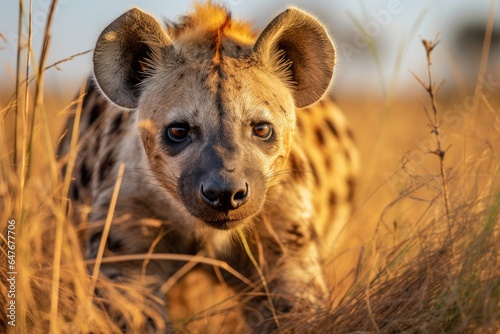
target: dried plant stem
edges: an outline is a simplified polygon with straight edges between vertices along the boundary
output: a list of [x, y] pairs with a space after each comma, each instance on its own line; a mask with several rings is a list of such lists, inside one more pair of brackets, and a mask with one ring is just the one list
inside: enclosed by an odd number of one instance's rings
[[[20, 83], [16, 85], [16, 112], [15, 116], [16, 120], [14, 135], [15, 146], [14, 151], [15, 159], [14, 168], [19, 167], [19, 190], [18, 194], [19, 198], [17, 202], [17, 213], [18, 219], [22, 222], [21, 216], [22, 217], [25, 180], [26, 167], [27, 137], [28, 110], [29, 108], [29, 86], [25, 80], [24, 97], [24, 104], [19, 103], [21, 100], [19, 94]], [[28, 38], [26, 47], [27, 51], [25, 75], [27, 79], [29, 75], [31, 61], [32, 31], [32, 2], [30, 1], [29, 9]], [[17, 166], [17, 136], [18, 138], [17, 131], [19, 128], [19, 120], [22, 116], [22, 149], [20, 166]], [[19, 41], [18, 48], [18, 61], [20, 62], [20, 58], [19, 55], [21, 51], [22, 31], [22, 27], [19, 31], [18, 40]], [[19, 21], [22, 22], [22, 16], [24, 12], [24, 6], [21, 0]], [[18, 64], [18, 71], [20, 71], [20, 63]], [[20, 105], [22, 105], [22, 110], [19, 112]]]
[[426, 112], [429, 122], [429, 127], [431, 128], [431, 132], [435, 137], [437, 148], [429, 153], [435, 154], [439, 158], [440, 170], [440, 174], [443, 191], [443, 195], [446, 213], [447, 222], [450, 240], [453, 240], [452, 237], [453, 236], [450, 217], [450, 211], [449, 198], [446, 179], [446, 171], [444, 165], [444, 160], [446, 153], [449, 148], [443, 150], [441, 141], [440, 130], [441, 121], [439, 120], [436, 96], [437, 87], [432, 80], [432, 70], [431, 72], [432, 59], [431, 55], [433, 50], [439, 43], [439, 33], [433, 41], [423, 39], [422, 42], [426, 50], [428, 80], [428, 84], [426, 84], [417, 76], [412, 72], [413, 75], [424, 88], [430, 97], [432, 110], [432, 117], [429, 116], [426, 108]]
[[427, 57], [427, 64], [429, 84], [427, 90], [431, 99], [432, 108], [433, 112], [433, 123], [431, 124], [432, 132], [435, 136], [437, 147], [434, 153], [439, 157], [440, 171], [441, 178], [443, 190], [443, 194], [446, 213], [450, 237], [452, 236], [451, 222], [450, 217], [450, 212], [449, 199], [446, 178], [446, 171], [444, 165], [444, 161], [445, 155], [448, 149], [444, 150], [442, 148], [440, 134], [439, 130], [441, 123], [438, 117], [438, 114], [436, 98], [436, 91], [437, 89], [432, 80], [431, 61], [431, 53], [434, 48], [437, 44], [437, 39], [433, 42], [428, 41], [429, 46], [424, 42], [425, 47], [426, 45]]
[[[101, 259], [101, 264], [135, 261], [153, 260], [164, 261], [183, 261], [187, 262], [191, 261], [221, 268], [228, 272], [253, 289], [257, 289], [257, 285], [241, 274], [228, 264], [227, 262], [208, 257], [201, 257], [201, 254], [194, 255], [166, 253], [155, 253], [151, 254], [131, 254], [107, 256]], [[85, 260], [85, 265], [91, 265], [96, 263], [96, 259]]]
[[17, 146], [18, 138], [18, 133], [17, 133], [19, 125], [18, 126], [20, 110], [19, 112], [20, 104], [20, 91], [19, 93], [21, 70], [21, 64], [22, 42], [22, 26], [24, 11], [24, 4], [23, 0], [20, 0], [19, 3], [18, 31], [17, 59], [16, 62], [16, 86], [15, 90], [16, 100], [16, 106], [14, 120], [14, 136], [13, 163], [13, 167], [16, 168], [17, 164], [17, 156], [18, 144]]
[[[31, 121], [31, 126], [29, 132], [29, 137], [27, 153], [28, 157], [27, 166], [27, 170], [25, 176], [25, 182], [29, 179], [32, 156], [32, 152], [34, 128], [35, 123], [36, 115], [41, 112], [45, 112], [43, 106], [43, 92], [44, 84], [45, 64], [47, 57], [50, 45], [51, 37], [50, 32], [54, 14], [56, 5], [57, 5], [57, 0], [53, 0], [48, 14], [47, 22], [44, 33], [44, 40], [37, 73], [36, 72], [37, 82], [35, 92], [35, 104]], [[54, 155], [49, 154], [50, 157]]]

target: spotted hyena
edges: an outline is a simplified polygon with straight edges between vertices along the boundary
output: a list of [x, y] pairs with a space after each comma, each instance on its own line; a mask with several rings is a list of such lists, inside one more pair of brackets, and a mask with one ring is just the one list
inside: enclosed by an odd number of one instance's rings
[[[259, 333], [276, 329], [285, 313], [325, 306], [328, 295], [320, 265], [322, 250], [330, 248], [333, 239], [350, 215], [357, 160], [351, 133], [342, 114], [326, 94], [332, 78], [335, 60], [334, 46], [324, 26], [313, 17], [297, 8], [289, 8], [274, 18], [260, 34], [252, 31], [248, 24], [234, 19], [224, 7], [210, 3], [195, 5], [194, 11], [165, 27], [150, 15], [138, 9], [129, 10], [105, 28], [98, 39], [93, 58], [95, 80], [88, 87], [84, 98], [79, 132], [81, 138], [71, 194], [73, 202], [90, 206], [85, 256], [91, 260], [97, 255], [120, 164], [124, 163], [125, 171], [104, 255], [149, 254], [153, 253], [202, 254], [225, 262], [252, 282], [253, 293], [243, 294], [240, 304], [246, 319], [262, 319], [248, 324], [249, 330]], [[132, 282], [155, 296], [146, 300], [147, 321], [143, 324], [117, 317], [117, 322], [124, 328], [146, 328], [165, 332], [170, 326], [164, 306], [168, 304], [162, 284], [186, 263], [154, 259], [102, 264], [100, 273], [115, 281]], [[249, 283], [223, 269], [205, 265], [206, 271], [215, 273], [236, 291], [249, 291]], [[69, 139], [62, 141], [61, 154], [67, 150]], [[247, 251], [242, 238], [246, 239], [252, 256]]]

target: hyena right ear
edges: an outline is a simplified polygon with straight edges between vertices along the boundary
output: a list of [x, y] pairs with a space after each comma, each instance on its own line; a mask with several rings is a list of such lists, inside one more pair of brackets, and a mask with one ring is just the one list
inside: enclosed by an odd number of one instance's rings
[[148, 71], [152, 69], [164, 49], [171, 46], [171, 41], [161, 25], [156, 19], [141, 10], [134, 8], [123, 14], [104, 29], [98, 39], [95, 49], [93, 59], [94, 74], [99, 87], [109, 99], [120, 107], [133, 109], [137, 107], [140, 94], [140, 84], [147, 75]]
[[254, 51], [263, 63], [271, 66], [289, 85], [293, 86], [293, 93], [296, 107], [303, 108], [314, 103], [324, 95], [328, 88], [333, 75], [335, 60], [335, 51], [334, 46], [324, 26], [316, 19], [310, 15], [296, 8], [292, 7], [283, 12], [270, 22], [258, 38], [254, 46]]

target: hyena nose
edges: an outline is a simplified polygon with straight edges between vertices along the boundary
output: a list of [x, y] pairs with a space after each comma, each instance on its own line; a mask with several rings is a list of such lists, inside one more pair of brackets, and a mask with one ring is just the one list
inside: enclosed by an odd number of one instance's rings
[[248, 183], [244, 182], [244, 186], [234, 187], [219, 184], [210, 180], [201, 185], [200, 190], [201, 198], [204, 203], [214, 209], [221, 211], [227, 211], [236, 209], [246, 203], [249, 197], [249, 193], [250, 191]]

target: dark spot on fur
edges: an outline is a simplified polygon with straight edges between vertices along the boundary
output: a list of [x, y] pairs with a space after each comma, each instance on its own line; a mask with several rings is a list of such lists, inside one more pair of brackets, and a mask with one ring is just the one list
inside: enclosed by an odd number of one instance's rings
[[336, 138], [339, 138], [339, 134], [336, 128], [332, 122], [330, 120], [326, 119], [325, 121], [329, 129]]
[[107, 277], [111, 280], [116, 280], [120, 279], [123, 275], [118, 271], [114, 270], [113, 272], [109, 273], [107, 273]]
[[79, 199], [79, 191], [77, 186], [73, 185], [72, 188], [72, 199], [78, 201]]
[[282, 106], [281, 105], [279, 106], [281, 111], [286, 115], [288, 114], [286, 109]]
[[298, 224], [294, 223], [291, 228], [292, 229], [288, 229], [287, 232], [294, 235], [298, 238], [303, 238], [304, 236], [302, 232], [300, 231], [299, 226]]
[[100, 105], [99, 103], [96, 103], [92, 109], [90, 113], [89, 120], [89, 126], [93, 124], [98, 119], [101, 114], [101, 110]]
[[80, 171], [80, 182], [81, 182], [83, 186], [87, 186], [89, 183], [91, 179], [92, 174], [91, 169], [90, 171], [85, 163], [82, 163], [82, 165]]
[[[90, 237], [89, 242], [89, 247], [91, 247], [98, 246], [102, 237], [103, 232], [101, 231], [95, 233]], [[97, 252], [97, 249], [96, 250]]]
[[354, 198], [356, 183], [355, 179], [351, 176], [352, 177], [348, 177], [346, 183], [347, 181], [348, 191], [348, 196], [347, 198], [349, 202], [352, 202]]
[[310, 159], [310, 165], [311, 171], [313, 174], [315, 182], [318, 187], [321, 185], [321, 180], [320, 180], [318, 172], [314, 164]]
[[67, 171], [67, 164], [66, 164], [62, 166], [61, 170], [61, 174], [64, 176], [66, 175]]
[[303, 163], [298, 158], [295, 154], [290, 154], [289, 158], [292, 175], [293, 175], [294, 179], [299, 180], [303, 180], [304, 175], [303, 174]]
[[324, 145], [325, 143], [325, 141], [322, 130], [321, 128], [317, 128], [315, 131], [317, 141], [318, 141], [320, 145]]
[[102, 131], [97, 138], [95, 142], [94, 148], [94, 152], [97, 153], [99, 151], [100, 145], [102, 141], [103, 135]]
[[299, 248], [303, 246], [305, 241], [304, 235], [302, 231], [301, 232], [300, 227], [298, 224], [294, 223], [291, 228], [287, 230], [287, 233], [289, 233], [289, 238], [287, 238], [287, 243], [289, 247], [291, 247], [290, 246]]
[[104, 159], [102, 161], [99, 172], [99, 182], [103, 182], [110, 172], [115, 163], [113, 156], [113, 152], [109, 151], [106, 155]]
[[329, 205], [333, 207], [334, 206], [337, 204], [337, 194], [332, 190], [331, 189], [329, 196]]
[[329, 170], [332, 168], [332, 164], [331, 159], [332, 159], [330, 155], [326, 155], [324, 160], [326, 169]]
[[347, 162], [351, 162], [351, 156], [348, 150], [346, 148], [344, 151], [345, 159], [346, 157]]
[[113, 120], [111, 125], [110, 132], [110, 133], [114, 133], [118, 131], [122, 122], [123, 118], [123, 114], [121, 111]]
[[303, 127], [302, 122], [300, 118], [297, 118], [296, 123], [296, 130], [301, 133], [303, 133], [304, 128]]
[[279, 298], [276, 300], [274, 300], [275, 307], [278, 311], [278, 312], [283, 314], [287, 314], [291, 313], [294, 309], [294, 305], [292, 301], [284, 298]]
[[107, 248], [112, 251], [117, 251], [123, 248], [123, 241], [120, 239], [119, 239], [108, 237], [107, 244]]
[[315, 228], [313, 224], [309, 224], [308, 226], [309, 228], [310, 239], [317, 242], [318, 240], [319, 242], [319, 237]]
[[178, 80], [182, 80], [184, 76], [184, 73], [180, 73], [178, 79]]
[[350, 128], [349, 127], [346, 131], [348, 137], [354, 142], [355, 140], [354, 134]]

